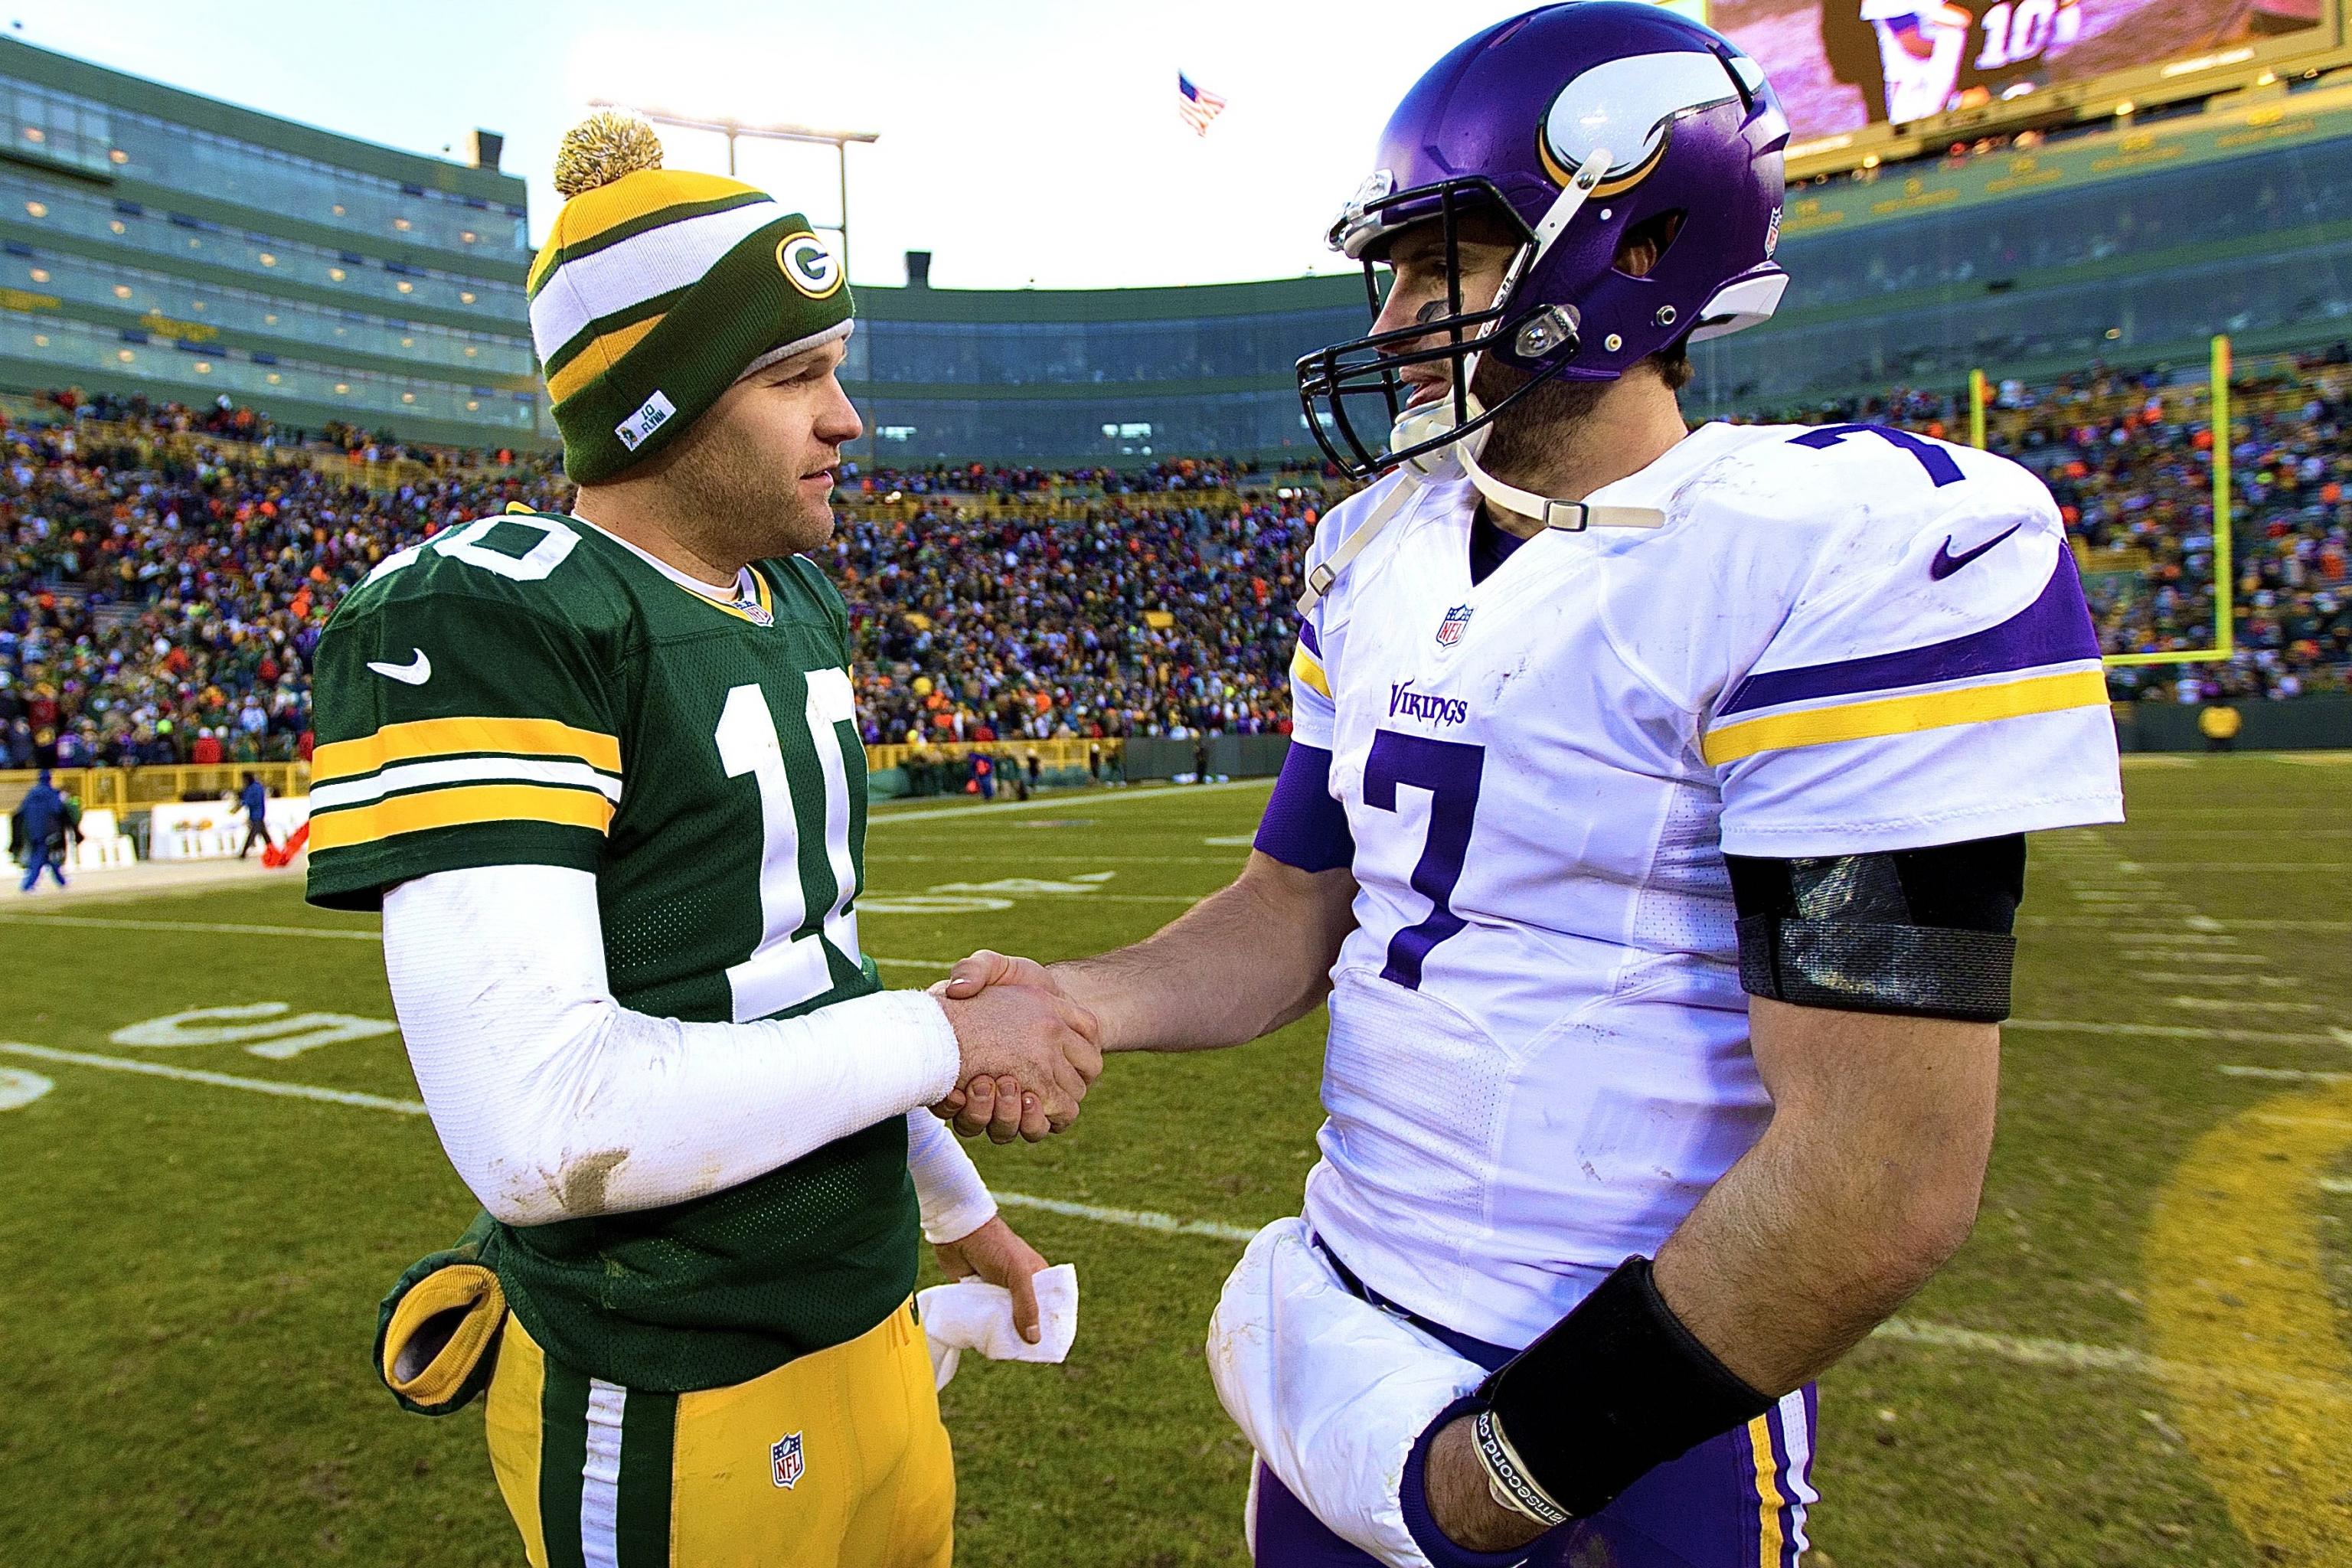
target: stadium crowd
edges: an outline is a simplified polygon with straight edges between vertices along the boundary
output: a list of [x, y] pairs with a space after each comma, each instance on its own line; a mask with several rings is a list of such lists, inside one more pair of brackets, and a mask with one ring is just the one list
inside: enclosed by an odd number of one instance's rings
[[[385, 553], [513, 501], [560, 510], [569, 489], [545, 464], [472, 464], [341, 430], [324, 447], [284, 441], [253, 411], [58, 398], [36, 419], [7, 428], [0, 456], [0, 766], [218, 763], [306, 757], [310, 742], [308, 660], [332, 605]], [[1233, 464], [1191, 460], [1126, 472], [957, 468], [846, 473], [843, 522], [825, 559], [851, 605], [865, 732], [871, 742], [1246, 732], [1286, 726], [1286, 667], [1302, 562], [1324, 490]], [[2209, 642], [2213, 611], [2210, 432], [2155, 379], [2094, 372], [2049, 387], [2002, 386], [1995, 443], [2046, 477], [2077, 539], [2105, 645], [2111, 653], [2189, 648]], [[2352, 671], [2352, 390], [2338, 355], [2245, 393], [2232, 455], [2238, 658], [2225, 667], [2120, 668], [2110, 675], [2116, 696], [2205, 700], [2343, 688]], [[1948, 397], [1900, 392], [1871, 404], [1801, 410], [1805, 420], [1874, 418], [1945, 435], [1966, 417]], [[331, 475], [321, 450], [361, 460], [408, 458], [404, 483], [373, 489]]]

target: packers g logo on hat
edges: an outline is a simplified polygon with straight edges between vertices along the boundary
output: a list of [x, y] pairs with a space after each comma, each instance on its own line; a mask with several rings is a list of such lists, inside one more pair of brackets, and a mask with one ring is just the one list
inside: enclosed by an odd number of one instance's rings
[[796, 290], [813, 300], [824, 300], [838, 290], [845, 279], [838, 261], [814, 234], [804, 232], [787, 237], [777, 245], [776, 258], [781, 271]]

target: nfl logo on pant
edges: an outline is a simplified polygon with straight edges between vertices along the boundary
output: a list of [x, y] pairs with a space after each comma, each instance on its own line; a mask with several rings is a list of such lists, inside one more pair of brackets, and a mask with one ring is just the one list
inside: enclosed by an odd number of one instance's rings
[[771, 1447], [773, 1483], [777, 1488], [792, 1489], [805, 1472], [802, 1432], [794, 1432], [781, 1438]]
[[1466, 605], [1448, 609], [1435, 633], [1436, 643], [1442, 647], [1453, 647], [1461, 640], [1472, 614], [1472, 608]]

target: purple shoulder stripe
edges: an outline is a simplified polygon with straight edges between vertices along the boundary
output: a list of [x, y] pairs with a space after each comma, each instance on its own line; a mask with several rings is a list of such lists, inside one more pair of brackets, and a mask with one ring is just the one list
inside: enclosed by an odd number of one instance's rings
[[1739, 684], [1717, 718], [1793, 701], [1896, 689], [2098, 658], [2100, 650], [2071, 549], [2062, 542], [2057, 564], [2045, 589], [2030, 605], [2008, 620], [1986, 630], [1922, 647], [1825, 664], [1751, 675]]

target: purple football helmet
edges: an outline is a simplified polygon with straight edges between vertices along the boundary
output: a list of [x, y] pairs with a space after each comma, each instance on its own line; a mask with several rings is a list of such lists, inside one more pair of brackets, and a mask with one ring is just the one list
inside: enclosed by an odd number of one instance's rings
[[[1446, 315], [1336, 345], [1299, 361], [1297, 374], [1307, 421], [1334, 461], [1359, 479], [1475, 436], [1527, 388], [1550, 377], [1604, 381], [1680, 341], [1719, 336], [1769, 318], [1788, 282], [1774, 260], [1784, 194], [1782, 154], [1790, 129], [1759, 66], [1715, 31], [1654, 5], [1582, 0], [1542, 7], [1487, 28], [1450, 51], [1408, 92], [1383, 132], [1376, 167], [1329, 231], [1331, 247], [1362, 262], [1376, 318], [1381, 300], [1376, 267], [1401, 229], [1433, 221], [1443, 225], [1450, 279]], [[1521, 240], [1497, 300], [1485, 310], [1465, 310], [1458, 278], [1458, 227], [1473, 211], [1499, 216]], [[1450, 360], [1452, 405], [1401, 414], [1400, 368]], [[1488, 410], [1468, 386], [1482, 354], [1529, 374], [1529, 380]], [[1654, 268], [1639, 278], [1615, 268], [1621, 242], [1633, 230], [1665, 240]]]

